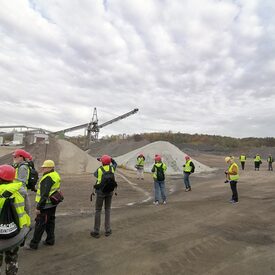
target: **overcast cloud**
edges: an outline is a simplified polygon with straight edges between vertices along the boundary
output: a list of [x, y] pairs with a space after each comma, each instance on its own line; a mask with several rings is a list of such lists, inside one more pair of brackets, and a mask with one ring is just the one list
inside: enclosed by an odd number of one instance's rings
[[0, 92], [1, 96], [0, 125], [24, 125], [44, 128], [50, 130], [58, 130], [87, 122], [91, 119], [93, 108], [97, 107], [100, 124], [135, 108], [140, 108], [138, 113], [102, 129], [100, 135], [124, 133], [135, 133], [170, 130], [176, 132], [217, 134], [238, 137], [256, 136], [260, 137], [274, 136], [275, 102], [275, 2], [270, 0], [86, 0], [0, 0], [0, 73], [1, 81]]

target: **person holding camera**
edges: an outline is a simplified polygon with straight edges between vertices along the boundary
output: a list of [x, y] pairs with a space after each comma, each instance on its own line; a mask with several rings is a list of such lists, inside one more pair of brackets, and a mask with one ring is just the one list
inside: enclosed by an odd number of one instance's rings
[[39, 182], [35, 200], [37, 202], [36, 211], [36, 220], [35, 229], [32, 240], [27, 248], [36, 250], [41, 240], [44, 230], [47, 234], [47, 237], [43, 243], [45, 245], [53, 246], [55, 242], [55, 236], [54, 232], [55, 226], [55, 214], [57, 205], [63, 198], [56, 199], [57, 196], [54, 194], [60, 194], [60, 176], [55, 170], [55, 165], [54, 161], [50, 160], [45, 160], [41, 167], [43, 175]]

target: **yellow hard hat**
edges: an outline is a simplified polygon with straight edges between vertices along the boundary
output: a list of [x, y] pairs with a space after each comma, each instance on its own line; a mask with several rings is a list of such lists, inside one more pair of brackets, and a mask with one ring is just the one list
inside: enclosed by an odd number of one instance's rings
[[225, 161], [226, 163], [230, 161], [231, 159], [231, 157], [227, 156], [226, 158], [225, 156]]
[[51, 168], [55, 167], [55, 164], [53, 160], [45, 160], [41, 167], [44, 168]]

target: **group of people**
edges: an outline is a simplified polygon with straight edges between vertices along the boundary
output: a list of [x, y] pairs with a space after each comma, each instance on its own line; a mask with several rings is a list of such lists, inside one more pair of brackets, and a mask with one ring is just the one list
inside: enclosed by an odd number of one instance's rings
[[[154, 203], [155, 205], [159, 205], [162, 200], [162, 204], [166, 204], [165, 177], [165, 171], [167, 170], [167, 166], [163, 161], [162, 163], [162, 159], [161, 155], [157, 154], [156, 154], [154, 158], [155, 163], [152, 168], [151, 171], [153, 173], [155, 198]], [[190, 157], [190, 156], [186, 155], [185, 158], [185, 164], [183, 164], [183, 181], [185, 185], [185, 191], [187, 192], [191, 191], [190, 174], [194, 173], [195, 169], [195, 166]], [[137, 169], [137, 179], [144, 179], [144, 172], [145, 158], [143, 154], [139, 154], [137, 157], [135, 168]]]
[[[260, 155], [258, 154], [257, 153], [254, 157], [254, 169], [255, 171], [259, 171], [260, 167], [262, 163], [262, 159]], [[271, 154], [270, 153], [267, 159], [268, 169], [268, 171], [273, 171], [273, 164], [274, 160]], [[241, 164], [242, 170], [246, 169], [245, 168], [246, 159], [247, 159], [245, 154], [241, 154], [239, 157], [239, 160]]]
[[[30, 185], [31, 171], [34, 167], [31, 154], [23, 149], [16, 149], [13, 154], [13, 161], [12, 165], [0, 165], [0, 271], [3, 264], [4, 257], [6, 265], [5, 269], [7, 274], [17, 274], [18, 270], [18, 251], [20, 246], [24, 246], [27, 249], [37, 250], [43, 234], [46, 230], [47, 236], [43, 243], [45, 245], [54, 245], [55, 241], [55, 236], [54, 232], [55, 226], [55, 215], [57, 204], [63, 200], [62, 194], [60, 191], [60, 176], [55, 170], [55, 164], [53, 160], [45, 160], [41, 167], [41, 171], [42, 175], [35, 187]], [[28, 245], [24, 243], [31, 227], [31, 207], [28, 190], [30, 189], [36, 193], [35, 202], [36, 202], [35, 215], [36, 213], [33, 237]], [[11, 228], [14, 228], [14, 232], [11, 232]]]

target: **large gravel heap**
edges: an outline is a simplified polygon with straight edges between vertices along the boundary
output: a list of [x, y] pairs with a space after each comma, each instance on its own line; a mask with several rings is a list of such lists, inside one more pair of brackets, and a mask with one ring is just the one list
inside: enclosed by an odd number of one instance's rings
[[[135, 170], [137, 156], [141, 153], [145, 156], [145, 164], [144, 168], [145, 172], [151, 172], [151, 169], [154, 164], [154, 156], [157, 154], [161, 154], [163, 162], [167, 164], [167, 169], [166, 173], [171, 175], [176, 174], [181, 174], [183, 170], [182, 166], [185, 162], [185, 157], [187, 154], [183, 152], [178, 148], [172, 144], [168, 142], [162, 141], [158, 141], [149, 144], [138, 149], [132, 151], [119, 157], [115, 158], [119, 165], [126, 168], [131, 170]], [[196, 167], [195, 171], [196, 173], [207, 172], [213, 171], [213, 169], [193, 159], [192, 160]]]

